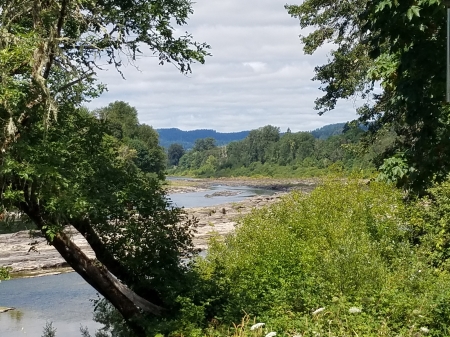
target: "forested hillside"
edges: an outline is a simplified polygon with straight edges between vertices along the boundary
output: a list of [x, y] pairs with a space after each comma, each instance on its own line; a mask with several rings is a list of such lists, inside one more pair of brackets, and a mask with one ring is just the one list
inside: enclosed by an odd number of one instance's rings
[[316, 138], [321, 139], [325, 139], [331, 136], [338, 135], [342, 133], [346, 124], [347, 123], [335, 123], [337, 124], [332, 124], [326, 125], [320, 128], [314, 129], [316, 130], [311, 131], [311, 134]]
[[[225, 145], [234, 141], [240, 141], [247, 137], [250, 131], [245, 131], [225, 133], [214, 131], [216, 130], [204, 129], [185, 131], [176, 128], [163, 128], [155, 130], [158, 132], [160, 145], [168, 149], [170, 145], [174, 143], [180, 144], [185, 150], [189, 150], [193, 148], [197, 139], [214, 138], [217, 146]], [[329, 124], [309, 132], [316, 138], [321, 139], [326, 139], [331, 136], [338, 135], [342, 133], [346, 123], [338, 123], [334, 124]]]
[[156, 129], [159, 135], [160, 146], [167, 148], [173, 143], [177, 143], [182, 145], [184, 149], [188, 150], [193, 148], [196, 140], [210, 137], [215, 139], [217, 145], [224, 145], [229, 143], [233, 141], [238, 141], [244, 139], [249, 133], [249, 131], [245, 131], [228, 133], [224, 133], [218, 132], [214, 130], [204, 129], [185, 131], [181, 130], [177, 128], [170, 128], [164, 129]]

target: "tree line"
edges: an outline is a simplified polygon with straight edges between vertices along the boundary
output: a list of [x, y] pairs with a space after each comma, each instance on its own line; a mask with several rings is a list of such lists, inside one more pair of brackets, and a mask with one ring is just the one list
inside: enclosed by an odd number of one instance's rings
[[174, 144], [168, 148], [169, 164], [177, 167], [169, 171], [175, 174], [190, 174], [202, 176], [261, 175], [271, 176], [276, 175], [292, 175], [319, 174], [328, 170], [348, 171], [357, 170], [369, 170], [374, 168], [372, 161], [375, 149], [364, 154], [359, 153], [356, 148], [366, 132], [358, 127], [345, 126], [343, 133], [323, 139], [318, 139], [308, 132], [287, 132], [281, 135], [278, 127], [269, 125], [249, 132], [251, 133], [242, 141], [232, 142], [225, 146], [217, 146], [213, 138], [199, 139], [195, 142], [195, 146], [188, 152], [184, 153], [180, 144]]

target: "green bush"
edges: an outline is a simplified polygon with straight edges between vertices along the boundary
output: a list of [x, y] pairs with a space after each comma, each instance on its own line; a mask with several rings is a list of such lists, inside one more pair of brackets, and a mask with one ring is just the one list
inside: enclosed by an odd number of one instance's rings
[[196, 269], [201, 276], [195, 297], [201, 300], [206, 318], [218, 320], [226, 325], [240, 320], [245, 313], [264, 321], [274, 330], [289, 335], [300, 333], [306, 336], [322, 334], [329, 336], [388, 336], [398, 334], [404, 336], [420, 336], [426, 333], [435, 336], [448, 335], [449, 316], [445, 304], [449, 297], [442, 289], [449, 289], [450, 283], [447, 274], [429, 267], [425, 254], [411, 244], [414, 231], [409, 219], [411, 213], [402, 200], [402, 194], [390, 186], [380, 183], [364, 184], [356, 181], [326, 183], [308, 195], [296, 193], [290, 195], [274, 206], [253, 212], [242, 220], [235, 233], [227, 237], [224, 242], [218, 239], [212, 240], [207, 258], [197, 260]]
[[416, 240], [429, 255], [430, 260], [434, 266], [450, 271], [450, 181], [448, 180], [429, 188], [427, 197], [418, 201], [413, 214], [415, 236]]
[[11, 268], [9, 267], [0, 267], [0, 281], [3, 280], [8, 280], [10, 278], [10, 274]]

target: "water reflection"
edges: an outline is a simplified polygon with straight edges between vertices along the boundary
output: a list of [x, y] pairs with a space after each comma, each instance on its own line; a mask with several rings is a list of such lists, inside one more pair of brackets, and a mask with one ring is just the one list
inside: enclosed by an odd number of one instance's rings
[[24, 315], [24, 313], [22, 311], [18, 310], [13, 310], [6, 312], [6, 315], [10, 316], [11, 320], [16, 321], [18, 323], [20, 323]]

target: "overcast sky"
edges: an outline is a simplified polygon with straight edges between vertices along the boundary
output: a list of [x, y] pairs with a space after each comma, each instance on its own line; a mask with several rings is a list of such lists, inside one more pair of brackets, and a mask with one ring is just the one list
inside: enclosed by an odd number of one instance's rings
[[286, 0], [199, 0], [193, 5], [194, 13], [183, 30], [192, 33], [196, 41], [210, 43], [212, 56], [208, 57], [204, 65], [193, 64], [193, 73], [187, 76], [183, 75], [172, 65], [159, 66], [156, 58], [142, 55], [136, 63], [138, 70], [129, 65], [123, 69], [125, 81], [113, 70], [99, 72], [100, 80], [108, 86], [109, 91], [88, 105], [92, 108], [102, 107], [116, 100], [122, 100], [137, 108], [140, 122], [159, 128], [177, 127], [183, 130], [204, 129], [214, 129], [221, 132], [228, 132], [254, 129], [269, 124], [280, 127], [283, 133], [288, 127], [293, 131], [311, 130], [327, 124], [347, 121], [355, 118], [355, 105], [353, 101], [341, 102], [336, 110], [319, 117], [314, 108], [314, 99], [321, 95], [320, 84], [312, 81], [314, 66], [322, 64], [326, 61], [329, 50], [322, 50], [312, 56], [303, 54], [299, 38], [301, 32], [298, 20], [289, 16], [284, 7]]

